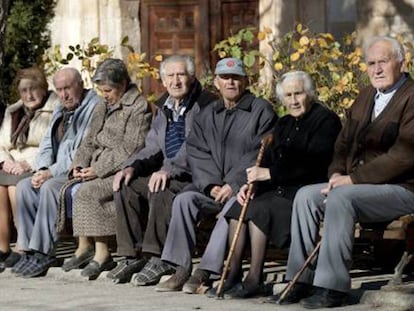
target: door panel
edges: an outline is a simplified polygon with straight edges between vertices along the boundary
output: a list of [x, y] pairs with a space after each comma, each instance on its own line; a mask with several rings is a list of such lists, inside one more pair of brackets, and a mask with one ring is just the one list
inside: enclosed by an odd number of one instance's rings
[[[174, 1], [162, 0], [141, 0], [141, 13], [142, 51], [146, 52], [153, 66], [160, 66], [157, 62], [153, 61], [154, 56], [161, 54], [165, 57], [174, 54], [187, 54], [195, 57], [197, 77], [202, 77], [213, 69], [218, 58], [211, 52], [215, 44], [241, 29], [246, 27], [259, 25], [259, 9], [258, 0], [181, 0]], [[150, 90], [158, 95], [164, 90], [160, 83], [148, 80], [144, 84], [144, 90], [147, 94]]]

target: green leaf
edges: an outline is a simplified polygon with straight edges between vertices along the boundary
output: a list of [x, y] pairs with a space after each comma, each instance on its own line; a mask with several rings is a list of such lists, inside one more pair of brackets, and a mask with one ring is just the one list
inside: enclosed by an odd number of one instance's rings
[[252, 43], [254, 38], [254, 35], [252, 31], [246, 31], [243, 36], [243, 40], [248, 41], [246, 42]]
[[99, 43], [99, 37], [94, 37], [96, 38], [91, 39], [90, 44], [95, 44]]
[[129, 41], [129, 37], [127, 36], [126, 36], [122, 38], [121, 44], [122, 46], [126, 46], [126, 45]]
[[248, 54], [243, 57], [243, 62], [246, 67], [250, 68], [254, 65], [255, 61], [255, 57], [253, 55], [249, 54]]

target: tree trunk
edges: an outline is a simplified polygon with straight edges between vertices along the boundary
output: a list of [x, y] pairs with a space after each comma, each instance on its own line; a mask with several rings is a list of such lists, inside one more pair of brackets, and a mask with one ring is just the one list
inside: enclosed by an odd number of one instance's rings
[[[9, 4], [10, 0], [0, 0], [0, 79], [3, 75], [4, 62], [4, 53], [5, 35], [6, 25], [8, 13]], [[2, 120], [2, 113], [4, 110], [5, 105], [4, 98], [5, 98], [4, 94], [4, 90], [0, 85], [0, 116]]]

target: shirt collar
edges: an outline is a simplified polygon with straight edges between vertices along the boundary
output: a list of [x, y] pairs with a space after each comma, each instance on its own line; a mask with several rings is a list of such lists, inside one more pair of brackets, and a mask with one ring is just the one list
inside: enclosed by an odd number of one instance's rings
[[393, 93], [400, 88], [403, 83], [408, 79], [408, 74], [406, 73], [404, 73], [396, 83], [390, 88], [383, 92], [381, 92], [378, 88], [376, 94], [380, 96], [385, 95], [392, 93]]

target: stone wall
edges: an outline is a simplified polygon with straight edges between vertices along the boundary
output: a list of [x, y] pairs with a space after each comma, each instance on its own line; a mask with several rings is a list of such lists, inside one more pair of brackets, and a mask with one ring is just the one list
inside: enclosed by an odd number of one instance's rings
[[358, 15], [357, 28], [359, 41], [362, 43], [364, 38], [374, 35], [390, 35], [394, 36], [399, 35], [403, 35], [406, 41], [413, 42], [414, 36], [414, 0], [372, 0], [368, 1], [364, 0], [357, 0], [357, 9]]
[[128, 35], [130, 44], [138, 51], [140, 50], [140, 28], [138, 16], [139, 16], [139, 0], [58, 0], [56, 10], [55, 17], [50, 26], [51, 34], [52, 46], [58, 44], [64, 47], [76, 44], [85, 44], [95, 37], [99, 37], [102, 44], [107, 44], [115, 49], [114, 56], [121, 57], [124, 52], [120, 46], [121, 41], [124, 36]]

